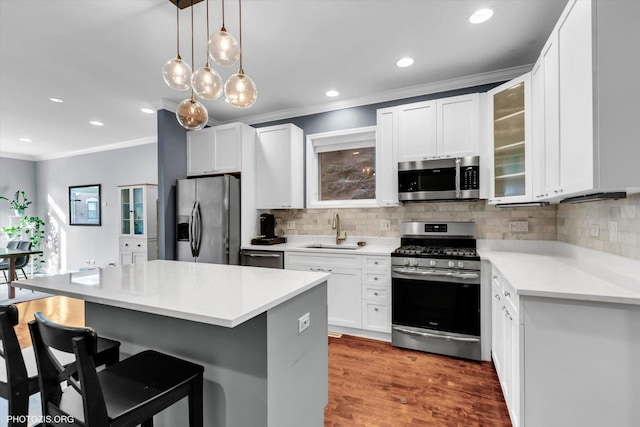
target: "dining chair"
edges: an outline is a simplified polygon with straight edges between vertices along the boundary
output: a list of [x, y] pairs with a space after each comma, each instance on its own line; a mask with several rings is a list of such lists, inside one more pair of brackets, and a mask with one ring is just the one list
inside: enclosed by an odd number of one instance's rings
[[[2, 258], [0, 261], [0, 270], [2, 270], [5, 279], [5, 283], [7, 283], [8, 282], [6, 273], [9, 269], [9, 261], [11, 261], [7, 258]], [[19, 241], [15, 240], [11, 241], [9, 241], [6, 246], [7, 249], [17, 249], [18, 247]]]
[[[13, 427], [23, 427], [27, 425], [27, 420], [29, 401], [29, 397], [39, 391], [36, 362], [33, 347], [21, 349], [14, 327], [19, 323], [19, 313], [16, 305], [0, 305], [0, 396], [8, 401], [8, 426]], [[120, 342], [104, 338], [99, 338], [95, 361], [96, 365], [102, 365], [109, 366], [118, 362]], [[56, 352], [66, 369], [67, 374], [78, 376], [75, 367], [75, 359], [74, 355]]]
[[[44, 416], [66, 416], [67, 425], [99, 427], [117, 426], [122, 427], [141, 425], [145, 427], [153, 427], [153, 416], [187, 396], [188, 397], [189, 427], [203, 427], [203, 367], [199, 365], [153, 350], [142, 351], [100, 371], [96, 371], [93, 357], [97, 350], [98, 336], [92, 328], [67, 327], [50, 321], [39, 311], [29, 324], [36, 355], [43, 412]], [[80, 379], [69, 378], [66, 387], [62, 387], [60, 374], [64, 372], [64, 367], [52, 354], [52, 349], [74, 353]]]
[[[29, 264], [30, 255], [25, 256], [17, 257], [15, 261], [15, 269], [14, 267], [15, 275], [15, 280], [19, 280], [18, 274], [18, 270], [22, 271], [25, 279], [29, 279], [28, 278], [23, 268]], [[32, 241], [19, 241], [17, 249], [22, 250], [31, 250], [32, 246]]]

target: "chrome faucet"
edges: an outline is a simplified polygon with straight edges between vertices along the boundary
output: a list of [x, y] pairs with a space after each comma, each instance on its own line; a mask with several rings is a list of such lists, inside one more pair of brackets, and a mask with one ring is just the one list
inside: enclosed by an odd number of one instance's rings
[[346, 240], [347, 236], [346, 232], [343, 233], [341, 232], [340, 219], [339, 215], [336, 213], [333, 220], [332, 229], [336, 229], [336, 245], [342, 244], [341, 243], [341, 242]]

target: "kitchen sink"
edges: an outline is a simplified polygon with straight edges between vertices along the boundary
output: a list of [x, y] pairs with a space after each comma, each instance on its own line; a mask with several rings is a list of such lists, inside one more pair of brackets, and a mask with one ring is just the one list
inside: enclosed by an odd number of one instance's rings
[[305, 247], [303, 248], [324, 249], [331, 249], [352, 250], [356, 250], [361, 248], [360, 246], [356, 245], [340, 244], [342, 245], [330, 244], [309, 244], [302, 247]]

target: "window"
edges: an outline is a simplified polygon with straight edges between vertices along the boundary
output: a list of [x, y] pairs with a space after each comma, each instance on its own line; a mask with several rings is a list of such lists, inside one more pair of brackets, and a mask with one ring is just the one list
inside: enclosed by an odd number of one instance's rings
[[376, 206], [376, 150], [375, 127], [367, 127], [342, 131], [307, 135], [307, 207], [311, 208], [328, 207], [365, 207]]

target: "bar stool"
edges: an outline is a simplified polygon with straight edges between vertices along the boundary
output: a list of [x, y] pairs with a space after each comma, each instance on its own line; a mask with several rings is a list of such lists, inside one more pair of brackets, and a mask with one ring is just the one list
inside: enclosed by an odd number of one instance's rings
[[[96, 371], [92, 355], [96, 354], [98, 336], [92, 328], [71, 328], [51, 322], [38, 312], [29, 324], [36, 356], [42, 400], [43, 415], [58, 416], [68, 416], [64, 425], [100, 427], [153, 426], [153, 416], [183, 398], [188, 397], [190, 427], [203, 427], [203, 366], [152, 350], [147, 350], [125, 359], [100, 371]], [[68, 352], [74, 352], [79, 374], [79, 381], [69, 377], [66, 388], [62, 388], [60, 375], [64, 373], [64, 367], [52, 355], [51, 349]]]
[[[0, 362], [0, 397], [7, 399], [10, 419], [9, 426], [27, 426], [27, 421], [29, 397], [39, 391], [36, 362], [33, 348], [29, 347], [21, 350], [14, 328], [19, 322], [18, 308], [14, 305], [0, 305], [0, 339], [2, 343], [0, 350], [0, 359], [5, 359]], [[98, 350], [94, 360], [97, 366], [103, 365], [108, 366], [118, 362], [120, 342], [103, 338], [98, 341]], [[58, 356], [67, 369], [69, 375], [75, 375], [75, 359], [73, 355], [57, 352]]]

